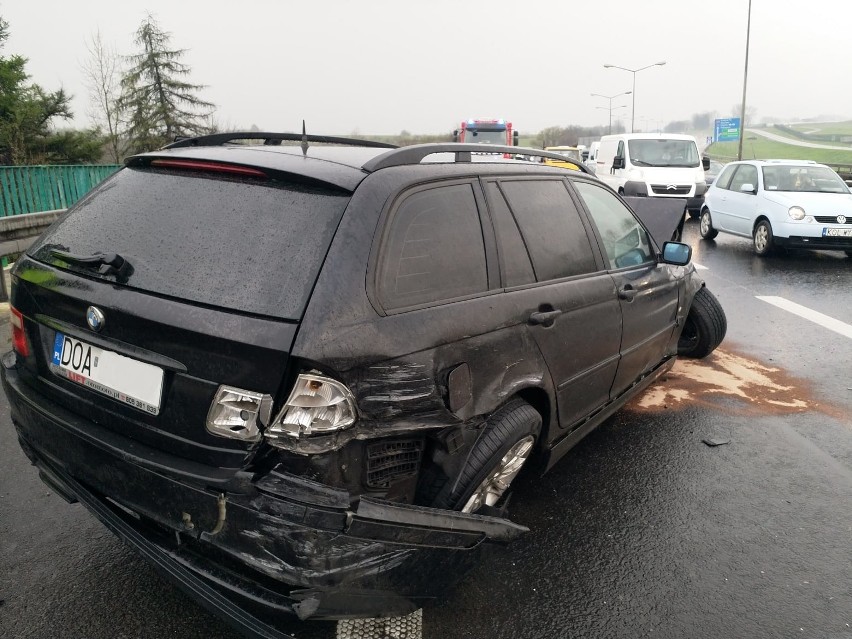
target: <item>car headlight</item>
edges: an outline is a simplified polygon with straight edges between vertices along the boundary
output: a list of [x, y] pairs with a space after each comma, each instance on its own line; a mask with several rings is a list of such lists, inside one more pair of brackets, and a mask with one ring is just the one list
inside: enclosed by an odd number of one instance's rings
[[793, 220], [801, 220], [805, 218], [805, 212], [803, 208], [797, 206], [789, 207], [788, 214]]

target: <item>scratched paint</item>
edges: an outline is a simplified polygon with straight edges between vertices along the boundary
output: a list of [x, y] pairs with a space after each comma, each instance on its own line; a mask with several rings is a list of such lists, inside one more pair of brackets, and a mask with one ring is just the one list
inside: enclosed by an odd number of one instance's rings
[[629, 409], [640, 411], [676, 410], [691, 405], [708, 406], [726, 412], [749, 416], [772, 415], [786, 415], [809, 411], [817, 411], [836, 416], [840, 410], [815, 398], [808, 382], [793, 377], [780, 368], [756, 361], [743, 354], [728, 350], [718, 349], [705, 359], [679, 359], [667, 375], [628, 405]]

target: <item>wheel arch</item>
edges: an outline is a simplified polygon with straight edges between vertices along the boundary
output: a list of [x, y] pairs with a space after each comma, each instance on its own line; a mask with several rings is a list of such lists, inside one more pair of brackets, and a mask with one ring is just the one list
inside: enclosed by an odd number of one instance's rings
[[544, 442], [549, 442], [552, 429], [551, 417], [554, 415], [552, 399], [544, 388], [531, 386], [519, 390], [511, 397], [507, 398], [505, 404], [515, 398], [519, 398], [525, 401], [537, 411], [542, 416], [542, 426], [535, 449], [540, 452], [545, 446]]
[[[752, 227], [752, 236], [757, 226], [761, 221], [766, 221], [772, 229], [772, 223], [768, 216], [763, 213], [759, 213], [756, 217], [753, 222]], [[774, 228], [773, 231], [774, 234]]]

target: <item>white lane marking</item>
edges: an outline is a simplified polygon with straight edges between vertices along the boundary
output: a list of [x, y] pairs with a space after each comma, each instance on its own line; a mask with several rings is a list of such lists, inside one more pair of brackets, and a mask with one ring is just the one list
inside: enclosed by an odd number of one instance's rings
[[696, 263], [694, 263], [695, 268], [698, 270], [709, 270], [709, 267]]
[[756, 298], [808, 320], [851, 339], [852, 339], [852, 325], [847, 324], [831, 317], [790, 301], [782, 297], [768, 296], [756, 296]]

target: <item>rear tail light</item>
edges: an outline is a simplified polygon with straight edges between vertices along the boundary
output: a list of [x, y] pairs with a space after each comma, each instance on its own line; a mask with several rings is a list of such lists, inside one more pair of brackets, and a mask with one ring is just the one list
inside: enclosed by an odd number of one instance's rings
[[212, 434], [219, 436], [245, 441], [255, 442], [261, 439], [261, 428], [267, 425], [271, 416], [272, 396], [226, 386], [219, 387], [208, 413], [206, 428]]
[[24, 317], [16, 308], [10, 307], [11, 316], [10, 321], [12, 328], [12, 339], [13, 349], [18, 353], [24, 357], [30, 356], [30, 351], [26, 334], [24, 327]]
[[189, 160], [181, 159], [156, 159], [151, 161], [150, 165], [154, 167], [172, 169], [192, 170], [219, 173], [264, 179], [269, 178], [263, 171], [249, 167], [218, 162]]
[[265, 433], [271, 444], [276, 445], [276, 440], [287, 438], [297, 438], [314, 434], [325, 434], [342, 430], [352, 425], [357, 420], [357, 411], [354, 398], [346, 386], [334, 380], [319, 374], [300, 374], [287, 402]]

